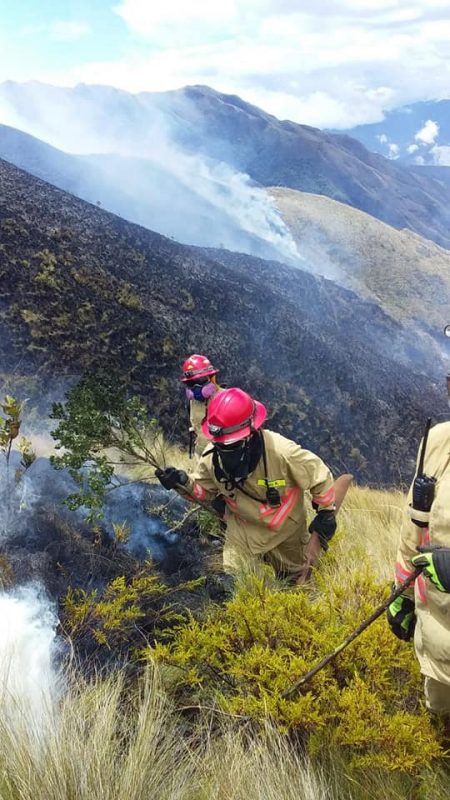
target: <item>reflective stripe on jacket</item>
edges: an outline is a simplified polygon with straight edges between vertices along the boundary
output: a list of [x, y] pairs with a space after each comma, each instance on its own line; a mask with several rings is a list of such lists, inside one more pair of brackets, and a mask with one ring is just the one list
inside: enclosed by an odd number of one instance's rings
[[[189, 495], [199, 497], [200, 491], [204, 500], [210, 502], [220, 493], [226, 502], [227, 542], [250, 552], [255, 555], [266, 552], [277, 546], [295, 531], [300, 531], [305, 547], [309, 539], [306, 520], [305, 491], [309, 491], [320, 508], [334, 508], [333, 478], [329, 469], [319, 457], [292, 441], [274, 432], [264, 430], [268, 476], [265, 476], [262, 456], [254, 471], [243, 484], [243, 488], [253, 496], [248, 496], [238, 489], [228, 490], [215, 477], [211, 451], [201, 457], [185, 488]], [[265, 477], [275, 484], [280, 494], [281, 504], [275, 508], [267, 504], [266, 495]]]
[[[417, 554], [417, 545], [435, 544], [450, 547], [450, 421], [434, 426], [430, 431], [427, 446], [424, 467], [425, 475], [437, 478], [434, 499], [430, 513], [429, 528], [420, 528], [411, 521], [409, 508], [412, 498], [412, 484], [408, 496], [408, 505], [402, 527], [395, 571], [396, 584], [402, 582], [412, 571], [411, 558]], [[450, 684], [450, 594], [442, 593], [428, 580], [421, 575], [415, 582], [415, 586], [404, 593], [415, 600], [417, 620], [415, 635], [415, 646], [422, 673], [443, 683]], [[420, 444], [418, 458], [421, 448]]]

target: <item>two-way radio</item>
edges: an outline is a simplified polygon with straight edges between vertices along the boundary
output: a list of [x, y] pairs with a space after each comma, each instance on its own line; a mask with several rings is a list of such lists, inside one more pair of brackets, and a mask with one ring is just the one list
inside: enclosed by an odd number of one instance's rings
[[424, 474], [424, 466], [425, 456], [429, 432], [431, 424], [431, 418], [428, 418], [426, 423], [421, 450], [417, 472], [413, 483], [412, 496], [412, 503], [410, 506], [411, 519], [418, 527], [423, 528], [428, 527], [431, 507], [434, 499], [436, 481], [436, 477], [430, 477]]

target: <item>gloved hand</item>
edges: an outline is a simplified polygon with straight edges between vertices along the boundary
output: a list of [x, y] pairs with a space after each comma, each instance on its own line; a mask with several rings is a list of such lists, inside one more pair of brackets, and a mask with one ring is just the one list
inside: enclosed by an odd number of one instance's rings
[[155, 472], [155, 475], [165, 489], [169, 490], [174, 489], [176, 485], [185, 485], [188, 480], [188, 476], [186, 472], [173, 467], [168, 467], [164, 469], [157, 468]]
[[407, 597], [400, 595], [388, 606], [387, 613], [387, 619], [392, 631], [398, 639], [405, 641], [409, 641], [413, 637], [416, 622], [415, 605], [413, 601]]
[[309, 527], [309, 533], [317, 532], [321, 546], [324, 550], [328, 550], [328, 545], [336, 530], [336, 519], [335, 512], [331, 510], [320, 510], [312, 521]]
[[414, 566], [423, 568], [423, 575], [429, 578], [439, 591], [450, 593], [450, 548], [433, 545], [427, 546], [422, 546], [417, 548], [421, 554], [413, 557], [411, 562]]
[[211, 502], [211, 506], [217, 514], [221, 519], [224, 517], [226, 509], [226, 503], [224, 499], [223, 495], [217, 495]]

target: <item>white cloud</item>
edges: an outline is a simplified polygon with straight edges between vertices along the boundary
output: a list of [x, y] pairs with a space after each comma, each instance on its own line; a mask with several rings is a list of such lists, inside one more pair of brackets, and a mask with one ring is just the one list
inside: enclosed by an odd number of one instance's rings
[[76, 41], [91, 33], [91, 28], [88, 22], [71, 20], [55, 20], [48, 23], [42, 23], [35, 25], [29, 25], [22, 29], [21, 33], [27, 37], [43, 37], [47, 36], [53, 41], [65, 42]]
[[385, 135], [387, 134], [380, 134], [376, 137], [381, 144], [386, 144], [388, 141], [388, 137]]
[[87, 35], [91, 32], [91, 28], [86, 22], [78, 21], [69, 21], [59, 20], [51, 23], [49, 27], [49, 31], [52, 38], [59, 41], [75, 41]]
[[430, 152], [433, 157], [433, 163], [437, 165], [444, 166], [450, 166], [450, 146], [441, 145], [443, 146], [434, 145]]
[[407, 147], [407, 152], [410, 154], [416, 153], [419, 148], [420, 147], [416, 144], [412, 144]]
[[[124, 36], [121, 48], [106, 61], [85, 58], [67, 72], [45, 70], [36, 75], [36, 59], [29, 58], [28, 76], [63, 84], [80, 82], [109, 84], [132, 92], [174, 89], [187, 84], [205, 83], [221, 91], [237, 94], [280, 117], [320, 127], [345, 127], [382, 120], [384, 111], [422, 99], [436, 99], [447, 96], [450, 83], [450, 25], [448, 0], [306, 0], [301, 4], [296, 0], [225, 0], [215, 3], [210, 0], [164, 0], [115, 0], [114, 12], [123, 22], [130, 35]], [[72, 30], [61, 25], [52, 34], [74, 38], [87, 32], [82, 23], [72, 23]], [[0, 78], [14, 78], [1, 63]], [[20, 80], [24, 79], [26, 58], [21, 61]], [[433, 137], [433, 131], [428, 128], [423, 135]]]
[[399, 156], [399, 146], [395, 143], [389, 143], [389, 158], [393, 160], [397, 159]]
[[424, 125], [415, 135], [415, 141], [419, 142], [422, 144], [426, 144], [430, 145], [434, 143], [439, 133], [439, 125], [435, 121], [431, 120], [427, 120]]
[[160, 3], [156, 0], [123, 0], [123, 2], [113, 8], [114, 12], [123, 19], [132, 32], [142, 37], [153, 37], [165, 29], [175, 30], [180, 29], [184, 34], [184, 39], [190, 25], [200, 26], [201, 29], [221, 26], [235, 19], [237, 12], [235, 0], [222, 0], [216, 3], [209, 0], [164, 0]]

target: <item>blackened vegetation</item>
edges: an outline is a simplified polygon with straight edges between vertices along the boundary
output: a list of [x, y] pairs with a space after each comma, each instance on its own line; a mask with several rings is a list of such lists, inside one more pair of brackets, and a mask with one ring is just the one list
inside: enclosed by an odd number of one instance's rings
[[0, 360], [3, 369], [35, 376], [37, 388], [94, 368], [115, 368], [130, 391], [141, 396], [166, 430], [181, 438], [186, 430], [184, 406], [178, 383], [180, 364], [188, 352], [205, 352], [220, 367], [228, 385], [241, 385], [270, 406], [270, 426], [319, 452], [335, 471], [349, 470], [368, 483], [396, 483], [410, 480], [423, 419], [429, 414], [445, 413], [444, 392], [424, 373], [429, 370], [424, 353], [411, 348], [402, 331], [374, 305], [327, 281], [297, 270], [243, 256], [228, 257], [177, 244], [161, 236], [131, 224], [56, 189], [0, 161]]
[[[194, 519], [183, 521], [187, 504], [180, 498], [171, 498], [168, 506], [167, 493], [159, 487], [143, 484], [122, 487], [106, 498], [104, 519], [94, 528], [86, 523], [83, 512], [68, 512], [62, 501], [76, 487], [66, 471], [55, 471], [46, 458], [38, 458], [24, 473], [19, 466], [20, 455], [13, 450], [8, 468], [4, 458], [0, 457], [0, 586], [21, 585], [37, 581], [57, 604], [62, 634], [70, 635], [78, 657], [92, 665], [128, 657], [134, 647], [143, 647], [154, 635], [158, 626], [170, 624], [172, 618], [202, 607], [206, 598], [222, 599], [224, 595], [220, 576], [198, 581], [209, 569], [207, 564], [216, 547], [214, 543], [200, 538]], [[116, 620], [118, 627], [110, 632], [112, 647], [106, 647], [95, 636], [95, 631], [103, 625], [95, 604], [105, 602], [108, 596], [114, 601], [108, 615], [109, 622]], [[67, 606], [68, 596], [90, 604], [90, 611], [79, 621]], [[115, 536], [114, 525], [126, 522], [130, 535], [123, 543]], [[139, 617], [126, 628], [128, 608], [138, 608]], [[139, 589], [136, 602], [126, 589], [136, 583]], [[116, 581], [120, 582], [116, 591], [110, 589]]]

